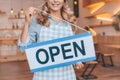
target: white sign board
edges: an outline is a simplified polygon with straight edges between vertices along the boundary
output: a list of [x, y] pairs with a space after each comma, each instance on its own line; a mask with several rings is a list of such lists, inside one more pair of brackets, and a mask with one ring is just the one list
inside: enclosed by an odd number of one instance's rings
[[36, 72], [49, 69], [58, 67], [65, 66], [69, 65], [74, 64], [77, 62], [85, 62], [91, 60], [95, 60], [96, 58], [94, 50], [93, 40], [92, 38], [92, 34], [90, 32], [86, 32], [86, 33], [79, 34], [72, 36], [56, 39], [48, 41], [37, 43], [38, 44], [28, 45], [25, 49], [25, 50], [27, 57], [29, 65], [31, 72]]

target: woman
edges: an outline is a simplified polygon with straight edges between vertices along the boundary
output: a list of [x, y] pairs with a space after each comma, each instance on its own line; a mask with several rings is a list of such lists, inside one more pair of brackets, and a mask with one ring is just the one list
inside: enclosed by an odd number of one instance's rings
[[[45, 4], [41, 7], [42, 12], [36, 11], [36, 9], [34, 8], [30, 8], [27, 13], [26, 16], [25, 26], [23, 30], [20, 38], [18, 44], [23, 51], [23, 47], [29, 44], [31, 44], [44, 41], [50, 40], [63, 37], [74, 35], [75, 27], [70, 24], [71, 23], [72, 23], [75, 24], [76, 20], [74, 16], [73, 17], [73, 12], [71, 12], [71, 11], [66, 4], [67, 1], [65, 0], [45, 0]], [[70, 66], [65, 66], [57, 68], [46, 70], [38, 72], [35, 72], [34, 75], [33, 80], [76, 80], [76, 78], [74, 70], [72, 65], [68, 65]], [[83, 64], [79, 62], [74, 65], [75, 68], [79, 69], [84, 66], [83, 65]], [[71, 22], [69, 23], [65, 22], [68, 21]], [[65, 19], [66, 21], [64, 21]]]

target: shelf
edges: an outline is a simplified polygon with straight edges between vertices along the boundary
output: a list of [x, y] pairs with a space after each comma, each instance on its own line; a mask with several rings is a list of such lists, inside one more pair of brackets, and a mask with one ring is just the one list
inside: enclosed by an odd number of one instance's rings
[[0, 15], [6, 14], [6, 12], [0, 10]]
[[104, 24], [100, 25], [89, 25], [94, 28], [99, 27], [111, 27], [113, 25], [111, 24]]
[[93, 14], [95, 15], [86, 16], [85, 18], [89, 19], [94, 18], [103, 17], [101, 18], [106, 18], [111, 17], [111, 13], [107, 12], [103, 12], [105, 13]]
[[3, 45], [16, 45], [18, 40], [18, 37], [12, 37], [10, 38], [0, 38], [0, 44]]
[[7, 14], [4, 12], [0, 12], [0, 16], [1, 15]]
[[26, 18], [22, 18], [12, 17], [7, 18], [10, 19], [14, 19], [12, 20], [17, 19], [24, 19]]
[[5, 62], [18, 61], [22, 61], [27, 60], [25, 53], [17, 53], [17, 55], [15, 56], [9, 56], [1, 57], [0, 55], [0, 64], [1, 62]]
[[18, 37], [14, 37], [10, 38], [0, 38], [0, 42], [2, 39], [3, 41], [6, 40], [18, 40]]
[[83, 7], [91, 9], [92, 8], [98, 7], [99, 6], [104, 3], [107, 3], [115, 0], [83, 0]]
[[95, 18], [95, 15], [91, 15], [93, 16], [87, 16], [84, 18], [90, 19]]
[[9, 28], [0, 28], [0, 30], [22, 30], [22, 28], [15, 29]]

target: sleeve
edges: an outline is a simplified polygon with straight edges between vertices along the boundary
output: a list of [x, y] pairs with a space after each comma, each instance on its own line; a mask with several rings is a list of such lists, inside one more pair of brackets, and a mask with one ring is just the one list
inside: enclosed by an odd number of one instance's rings
[[18, 42], [18, 46], [22, 52], [26, 51], [24, 50], [26, 46], [37, 42], [37, 31], [36, 27], [37, 23], [36, 21], [36, 17], [33, 17], [33, 19], [31, 21], [28, 32], [28, 36], [26, 42], [23, 43], [23, 41], [22, 43], [19, 36]]

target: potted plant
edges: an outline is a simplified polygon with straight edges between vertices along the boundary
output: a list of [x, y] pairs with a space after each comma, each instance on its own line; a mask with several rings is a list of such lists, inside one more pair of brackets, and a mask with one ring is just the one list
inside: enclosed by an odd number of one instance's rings
[[115, 18], [112, 24], [114, 28], [116, 31], [120, 31], [120, 13], [113, 16], [115, 17]]

